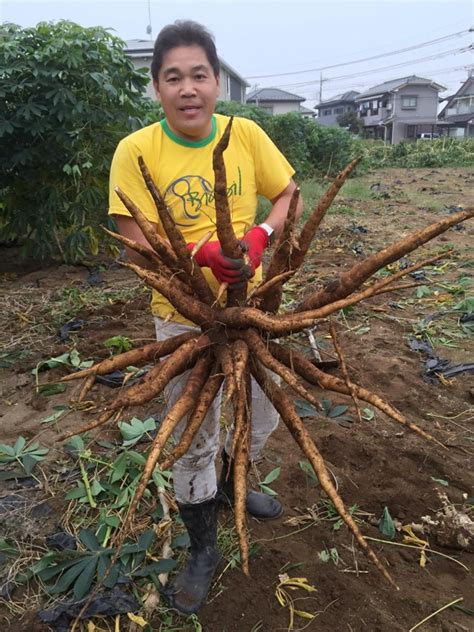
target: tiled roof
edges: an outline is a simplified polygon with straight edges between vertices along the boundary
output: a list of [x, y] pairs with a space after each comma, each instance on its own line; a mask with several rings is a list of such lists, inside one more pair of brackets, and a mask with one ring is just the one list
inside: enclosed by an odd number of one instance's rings
[[330, 99], [321, 102], [314, 107], [316, 108], [320, 108], [334, 105], [340, 103], [354, 102], [355, 98], [361, 93], [352, 90], [335, 96]]
[[430, 79], [419, 77], [415, 75], [405, 77], [392, 80], [373, 86], [366, 91], [360, 94], [356, 99], [359, 100], [372, 96], [386, 93], [406, 85], [430, 85], [443, 91], [445, 88]]
[[286, 102], [291, 101], [300, 102], [300, 103], [306, 100], [305, 98], [283, 90], [275, 88], [263, 88], [254, 91], [247, 96], [246, 101], [249, 102], [263, 101]]

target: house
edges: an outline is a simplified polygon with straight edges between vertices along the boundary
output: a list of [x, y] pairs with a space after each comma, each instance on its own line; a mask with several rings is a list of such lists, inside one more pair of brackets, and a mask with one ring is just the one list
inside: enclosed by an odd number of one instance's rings
[[470, 69], [468, 78], [454, 95], [447, 97], [447, 103], [441, 111], [438, 116], [440, 127], [447, 136], [462, 137], [474, 137], [474, 69]]
[[379, 84], [358, 95], [355, 100], [359, 115], [364, 123], [364, 134], [370, 137], [383, 139], [394, 144], [404, 140], [415, 139], [423, 133], [433, 133], [437, 127], [438, 92], [447, 89], [431, 80], [413, 75]]
[[[225, 101], [236, 101], [241, 103], [245, 103], [245, 98], [246, 88], [250, 86], [229, 64], [219, 57], [220, 69], [220, 92], [219, 99]], [[145, 40], [128, 40], [126, 43], [125, 54], [130, 57], [137, 69], [146, 67], [150, 71], [153, 54], [154, 41]], [[150, 81], [147, 87], [146, 96], [154, 99], [155, 95], [152, 81], [150, 75]]]
[[318, 111], [317, 122], [323, 125], [338, 125], [337, 118], [344, 113], [357, 111], [357, 107], [355, 103], [355, 99], [360, 93], [352, 90], [336, 96], [326, 101], [322, 101], [314, 107]]
[[304, 116], [312, 115], [315, 113], [301, 105], [306, 100], [305, 98], [277, 88], [263, 88], [252, 91], [247, 97], [246, 103], [253, 104], [273, 115], [278, 114], [284, 114], [290, 112], [299, 112]]

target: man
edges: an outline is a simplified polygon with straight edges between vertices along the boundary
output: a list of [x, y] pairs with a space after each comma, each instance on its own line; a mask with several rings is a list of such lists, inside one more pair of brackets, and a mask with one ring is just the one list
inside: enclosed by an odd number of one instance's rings
[[[156, 94], [164, 110], [165, 119], [130, 135], [119, 144], [112, 163], [110, 182], [110, 214], [114, 215], [121, 234], [150, 247], [140, 229], [115, 194], [114, 189], [118, 185], [155, 225], [158, 232], [164, 236], [153, 202], [144, 184], [137, 161], [141, 154], [190, 248], [206, 233], [215, 229], [215, 212], [213, 193], [212, 153], [228, 122], [228, 117], [214, 114], [214, 107], [219, 94], [219, 62], [213, 38], [205, 28], [191, 21], [178, 22], [163, 28], [156, 40], [151, 70]], [[213, 290], [217, 291], [220, 283], [237, 284], [249, 280], [249, 289], [261, 280], [261, 259], [271, 237], [282, 229], [295, 184], [292, 179], [294, 171], [272, 142], [258, 126], [250, 120], [235, 118], [229, 145], [224, 155], [226, 166], [229, 204], [236, 236], [243, 241], [251, 264], [224, 257], [218, 241], [209, 241], [195, 256]], [[187, 453], [173, 466], [173, 480], [178, 507], [191, 541], [190, 559], [167, 593], [171, 605], [184, 613], [196, 613], [204, 603], [219, 560], [217, 548], [217, 486], [215, 461], [219, 446], [220, 401], [216, 401]], [[250, 458], [255, 460], [278, 421], [278, 415], [254, 382], [252, 388], [252, 432]], [[158, 340], [188, 331], [193, 325], [179, 315], [164, 297], [153, 292], [152, 307]], [[256, 492], [248, 492], [247, 512], [263, 520], [281, 516], [282, 506], [277, 500]], [[272, 208], [263, 225], [253, 227], [258, 193], [272, 201]], [[169, 407], [176, 400], [187, 376], [179, 376], [168, 385], [165, 395]], [[222, 474], [220, 498], [231, 500], [233, 493], [232, 481]], [[228, 471], [232, 439], [230, 430], [223, 451], [224, 473]], [[146, 261], [131, 250], [128, 255], [136, 263], [147, 267]], [[175, 434], [177, 440], [186, 425], [183, 419]]]

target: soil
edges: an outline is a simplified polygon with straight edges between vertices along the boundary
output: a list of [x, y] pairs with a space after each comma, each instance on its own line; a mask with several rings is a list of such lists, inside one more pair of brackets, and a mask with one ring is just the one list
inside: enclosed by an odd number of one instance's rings
[[[474, 388], [472, 373], [462, 372], [448, 379], [426, 376], [424, 352], [412, 350], [407, 341], [417, 333], [419, 340], [430, 338], [437, 356], [453, 364], [474, 363], [474, 344], [460, 324], [461, 312], [454, 307], [469, 294], [474, 228], [473, 221], [451, 230], [408, 259], [413, 262], [452, 247], [453, 252], [434, 268], [425, 269], [430, 290], [419, 296], [413, 288], [375, 297], [337, 319], [338, 335], [352, 380], [375, 392], [449, 448], [426, 441], [378, 412], [370, 419], [340, 425], [337, 418], [307, 417], [305, 421], [327, 464], [347, 505], [357, 504], [356, 516], [365, 535], [382, 540], [378, 524], [386, 507], [397, 526], [421, 523], [424, 515], [435, 519], [442, 506], [441, 491], [457, 509], [472, 513]], [[461, 608], [448, 608], [420, 626], [420, 630], [458, 632], [474, 629], [473, 575], [458, 563], [473, 568], [472, 552], [438, 543], [435, 527], [430, 534], [418, 534], [444, 556], [428, 553], [426, 567], [420, 566], [420, 551], [379, 542], [371, 543], [400, 588], [390, 587], [354, 543], [345, 526], [339, 528], [321, 512], [324, 496], [300, 467], [303, 456], [282, 424], [269, 441], [251, 479], [263, 478], [279, 465], [282, 474], [271, 485], [286, 509], [282, 518], [271, 522], [249, 521], [251, 542], [256, 550], [250, 562], [250, 579], [236, 567], [223, 573], [215, 583], [208, 603], [198, 615], [205, 632], [270, 632], [289, 629], [289, 609], [280, 607], [274, 593], [282, 573], [307, 579], [317, 592], [290, 591], [297, 609], [315, 614], [314, 620], [295, 616], [295, 629], [362, 631], [406, 631], [442, 606], [462, 597]], [[1, 442], [12, 444], [19, 434], [51, 449], [38, 482], [3, 481], [0, 496], [0, 536], [19, 542], [38, 542], [64, 525], [65, 502], [54, 492], [56, 483], [75, 476], [57, 439], [59, 431], [77, 429], [93, 417], [91, 412], [73, 412], [57, 425], [39, 422], [73, 398], [78, 385], [70, 384], [65, 392], [47, 397], [35, 393], [35, 379], [31, 371], [38, 363], [77, 347], [81, 359], [107, 357], [104, 341], [114, 335], [130, 336], [135, 346], [153, 340], [153, 327], [148, 311], [148, 297], [128, 271], [106, 262], [100, 267], [100, 284], [91, 286], [90, 270], [84, 267], [20, 264], [14, 247], [0, 251], [0, 290], [5, 310], [0, 329], [3, 347], [0, 392]], [[361, 177], [372, 194], [363, 200], [340, 195], [334, 210], [324, 221], [304, 271], [289, 284], [285, 302], [301, 298], [311, 282], [326, 282], [344, 267], [459, 208], [472, 205], [473, 172], [466, 169], [409, 170], [393, 169]], [[0, 600], [1, 630], [49, 630], [35, 615], [41, 601], [23, 588], [8, 601]], [[324, 360], [335, 358], [326, 322], [320, 322], [315, 333]], [[152, 621], [153, 630], [195, 630], [199, 628], [175, 616], [173, 628], [157, 615]], [[72, 319], [84, 322], [65, 342], [58, 341], [58, 327]], [[346, 404], [353, 421], [356, 412], [351, 398], [312, 389], [335, 404]], [[95, 385], [90, 395], [95, 401], [112, 396], [109, 387]], [[41, 380], [54, 382], [68, 371], [61, 367], [41, 374]], [[337, 550], [338, 561], [323, 561], [320, 552]], [[311, 354], [305, 335], [291, 341]], [[157, 409], [157, 403], [135, 413], [141, 418]], [[231, 513], [221, 512], [221, 525], [231, 525]], [[100, 432], [100, 439], [117, 436], [115, 429]], [[400, 531], [392, 542], [403, 542]]]

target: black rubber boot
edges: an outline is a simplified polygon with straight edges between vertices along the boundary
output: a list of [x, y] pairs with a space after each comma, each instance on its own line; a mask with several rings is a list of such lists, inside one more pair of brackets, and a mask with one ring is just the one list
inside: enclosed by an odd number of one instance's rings
[[[270, 520], [275, 519], [281, 516], [283, 512], [283, 508], [280, 502], [267, 494], [250, 490], [247, 492], [246, 503], [246, 507], [247, 513], [256, 518], [262, 520]], [[218, 488], [218, 497], [220, 502], [227, 506], [233, 506], [234, 494], [233, 463], [227, 454], [224, 449], [222, 452], [222, 459], [223, 463]]]
[[171, 607], [176, 609], [185, 614], [197, 613], [206, 601], [210, 586], [220, 559], [217, 546], [217, 502], [215, 498], [210, 501], [197, 504], [178, 505], [180, 514], [190, 538], [190, 556], [186, 563], [184, 568], [171, 585], [163, 591]]

